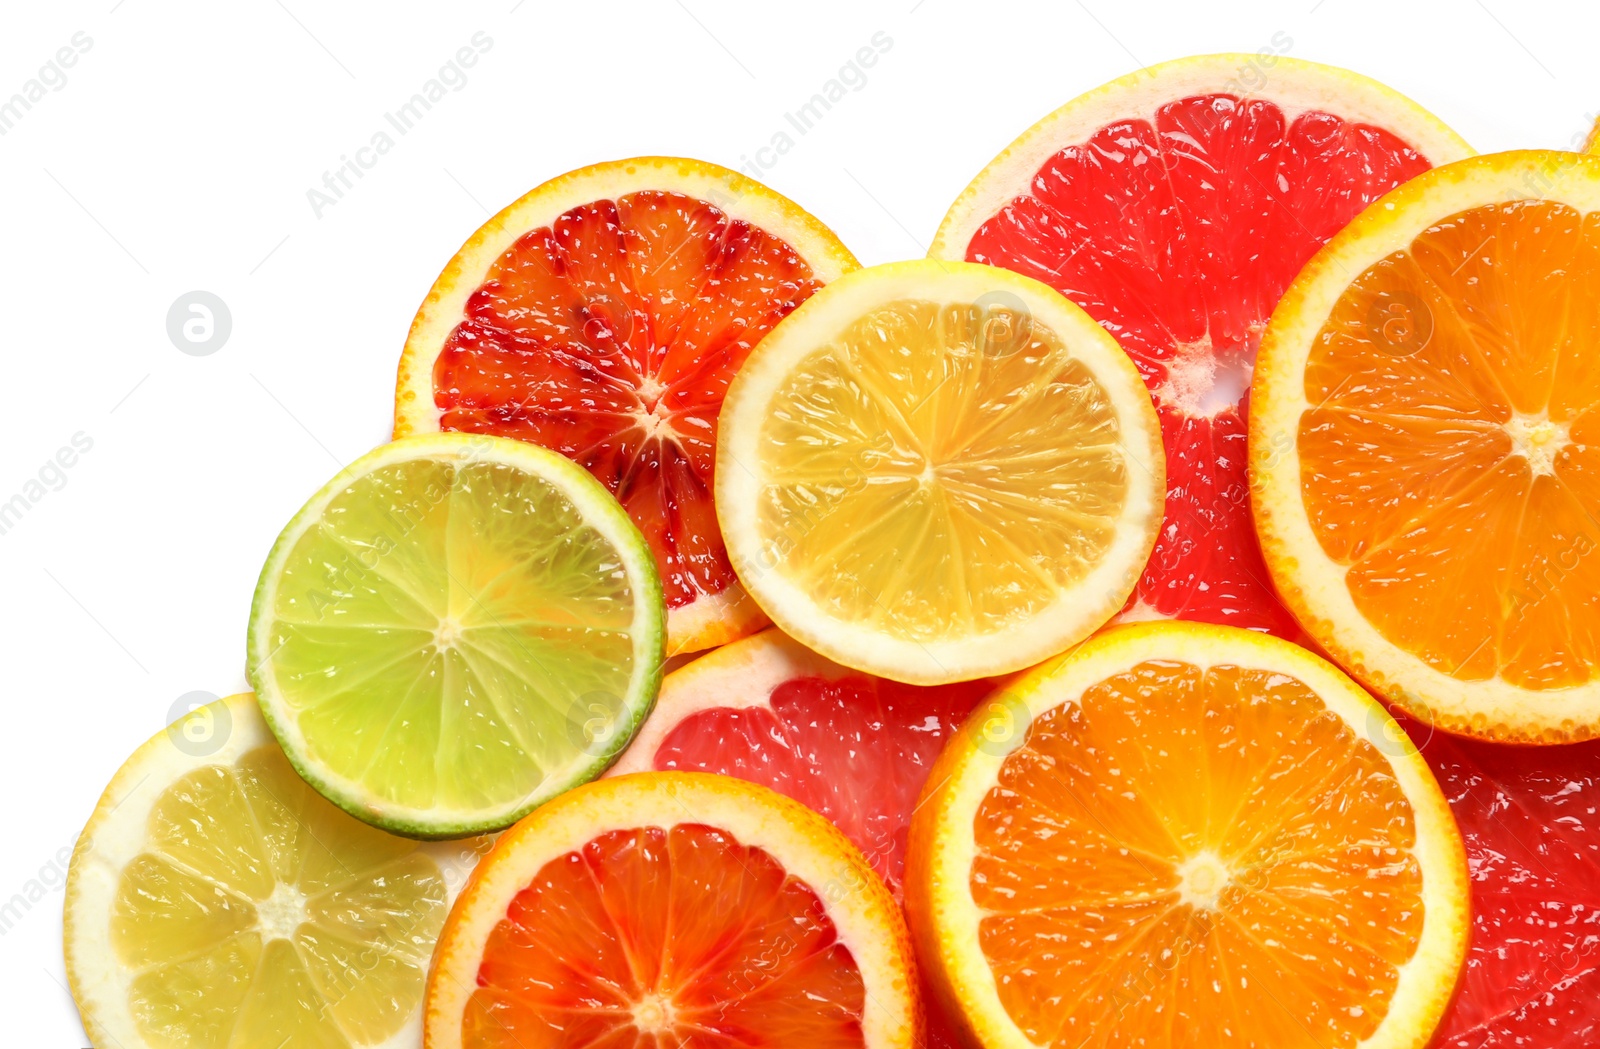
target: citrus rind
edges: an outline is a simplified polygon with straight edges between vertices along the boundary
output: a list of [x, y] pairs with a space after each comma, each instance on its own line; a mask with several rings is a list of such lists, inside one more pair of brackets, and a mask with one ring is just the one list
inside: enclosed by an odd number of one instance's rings
[[[497, 261], [524, 233], [551, 225], [563, 213], [591, 202], [649, 190], [676, 192], [713, 204], [732, 219], [745, 221], [779, 237], [795, 249], [824, 284], [860, 265], [830, 229], [789, 199], [754, 180], [714, 164], [685, 158], [647, 156], [591, 165], [544, 182], [490, 218], [459, 249], [434, 282], [412, 322], [397, 371], [393, 432], [395, 438], [440, 431], [441, 414], [434, 397], [433, 368], [452, 331], [465, 318], [467, 302]], [[705, 650], [759, 629], [767, 622], [760, 610], [734, 582], [725, 590], [669, 611], [668, 655]]]
[[[774, 623], [790, 636], [843, 666], [909, 684], [936, 684], [996, 675], [1028, 666], [1079, 641], [1110, 619], [1126, 603], [1154, 546], [1164, 508], [1165, 462], [1159, 422], [1148, 391], [1133, 364], [1111, 336], [1084, 312], [1045, 284], [1003, 269], [969, 263], [919, 260], [875, 266], [848, 274], [814, 295], [766, 336], [730, 386], [722, 409], [717, 454], [716, 505], [729, 557], [740, 580]], [[771, 402], [796, 367], [878, 306], [909, 299], [945, 306], [966, 306], [998, 293], [1017, 297], [1036, 323], [1054, 332], [1106, 394], [1118, 426], [1118, 444], [1129, 481], [1110, 547], [1087, 574], [1038, 613], [1003, 630], [957, 638], [922, 641], [835, 618], [767, 559], [758, 511], [764, 469], [754, 453]]]
[[[123, 868], [147, 849], [149, 819], [156, 803], [175, 781], [194, 770], [210, 766], [233, 767], [243, 756], [264, 746], [277, 746], [251, 693], [241, 693], [210, 703], [206, 729], [227, 734], [213, 745], [179, 747], [174, 732], [183, 732], [184, 719], [151, 737], [128, 758], [105, 788], [74, 849], [65, 887], [63, 940], [66, 976], [91, 1044], [137, 1049], [147, 1046], [129, 1007], [129, 986], [138, 974], [119, 963], [110, 946], [113, 939], [108, 925]], [[422, 844], [416, 847], [438, 865], [450, 903], [491, 841], [485, 838]], [[412, 1049], [420, 1044], [421, 1002], [419, 997], [407, 1022], [390, 1038], [362, 1049]]]
[[[641, 533], [614, 498], [588, 472], [565, 457], [532, 444], [487, 435], [442, 433], [404, 438], [378, 448], [346, 467], [311, 498], [282, 531], [263, 567], [252, 604], [247, 645], [247, 672], [269, 726], [297, 771], [325, 797], [355, 817], [394, 833], [425, 839], [462, 837], [502, 829], [561, 791], [598, 776], [614, 760], [650, 711], [661, 682], [666, 630], [662, 588], [653, 557]], [[564, 776], [551, 775], [524, 797], [494, 809], [453, 811], [405, 806], [374, 797], [359, 781], [314, 758], [293, 712], [283, 702], [271, 662], [271, 631], [278, 578], [298, 539], [319, 522], [329, 503], [361, 476], [389, 465], [423, 459], [464, 464], [488, 462], [512, 467], [547, 481], [571, 502], [585, 523], [604, 536], [618, 555], [635, 599], [630, 634], [633, 641], [634, 671], [627, 694], [621, 697], [607, 742], [580, 750]]]
[[461, 1024], [469, 998], [478, 985], [478, 968], [491, 932], [544, 865], [611, 831], [694, 823], [727, 831], [744, 846], [762, 849], [824, 901], [829, 919], [860, 970], [866, 989], [862, 1031], [867, 1049], [907, 1049], [921, 1043], [921, 1018], [911, 945], [898, 906], [861, 854], [831, 823], [811, 810], [767, 788], [726, 776], [691, 772], [648, 772], [597, 781], [573, 790], [537, 810], [506, 832], [475, 870], [445, 922], [429, 979], [424, 1005], [426, 1049], [461, 1049]]
[[1344, 568], [1326, 555], [1313, 532], [1300, 487], [1299, 419], [1312, 406], [1306, 396], [1304, 373], [1314, 341], [1352, 280], [1377, 262], [1408, 247], [1417, 236], [1445, 217], [1476, 207], [1528, 199], [1560, 202], [1586, 213], [1600, 210], [1600, 158], [1571, 152], [1528, 150], [1478, 156], [1424, 173], [1372, 204], [1311, 260], [1282, 298], [1262, 339], [1253, 386], [1249, 441], [1252, 502], [1262, 549], [1280, 595], [1308, 633], [1345, 669], [1406, 712], [1448, 731], [1504, 741], [1535, 743], [1574, 741], [1600, 735], [1600, 680], [1569, 688], [1542, 691], [1516, 686], [1497, 676], [1478, 680], [1458, 680], [1389, 641], [1361, 614], [1344, 582]]
[[[1373, 748], [1384, 755], [1413, 810], [1416, 832], [1415, 854], [1423, 874], [1425, 919], [1415, 954], [1402, 970], [1387, 1016], [1361, 1049], [1422, 1049], [1449, 1005], [1465, 955], [1469, 930], [1469, 888], [1463, 844], [1447, 803], [1424, 759], [1379, 703], [1328, 662], [1288, 642], [1261, 633], [1197, 623], [1165, 622], [1113, 627], [1070, 652], [1016, 677], [976, 712], [945, 749], [931, 773], [912, 826], [906, 893], [913, 935], [930, 984], [985, 1049], [1026, 1049], [1032, 1045], [1003, 1007], [994, 975], [978, 946], [981, 914], [971, 894], [970, 875], [977, 852], [975, 817], [1010, 753], [1027, 741], [1027, 732], [1014, 730], [1050, 710], [1079, 700], [1087, 688], [1149, 660], [1178, 661], [1202, 667], [1225, 664], [1280, 672], [1307, 684], [1356, 735], [1369, 739], [1381, 731], [1384, 744]], [[1013, 721], [1006, 732], [989, 732], [984, 722], [1002, 712]]]
[[1189, 57], [1156, 64], [1114, 80], [1071, 100], [1035, 123], [985, 166], [949, 208], [929, 249], [929, 258], [965, 259], [968, 244], [980, 226], [1018, 195], [1024, 194], [1043, 164], [1065, 145], [1083, 142], [1104, 126], [1135, 116], [1153, 116], [1159, 107], [1180, 98], [1219, 93], [1266, 98], [1280, 106], [1289, 120], [1308, 110], [1326, 110], [1348, 120], [1372, 124], [1396, 134], [1436, 165], [1473, 155], [1471, 147], [1439, 119], [1402, 94], [1377, 81], [1345, 69], [1277, 54], [1224, 53]]

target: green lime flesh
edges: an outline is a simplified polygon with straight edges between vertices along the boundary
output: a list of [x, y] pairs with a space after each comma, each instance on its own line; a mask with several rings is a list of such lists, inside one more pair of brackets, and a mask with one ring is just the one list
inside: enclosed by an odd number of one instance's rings
[[660, 584], [645, 540], [599, 483], [568, 460], [519, 443], [474, 437], [472, 456], [439, 455], [455, 434], [411, 439], [420, 454], [410, 459], [383, 448], [319, 493], [286, 529], [265, 568], [252, 613], [249, 674], [270, 724], [302, 776], [351, 814], [392, 831], [422, 837], [454, 837], [503, 828], [549, 797], [595, 777], [621, 752], [654, 701], [660, 680], [666, 624]]

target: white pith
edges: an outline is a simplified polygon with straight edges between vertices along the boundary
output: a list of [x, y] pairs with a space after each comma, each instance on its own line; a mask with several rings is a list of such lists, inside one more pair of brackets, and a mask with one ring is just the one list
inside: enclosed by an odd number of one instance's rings
[[833, 662], [794, 641], [777, 628], [771, 628], [723, 646], [664, 677], [655, 708], [621, 757], [606, 773], [607, 777], [654, 770], [654, 757], [671, 731], [690, 716], [711, 709], [744, 709], [770, 706], [771, 693], [782, 683], [804, 675], [835, 679], [858, 673]]
[[[1470, 147], [1437, 118], [1386, 85], [1343, 69], [1276, 54], [1264, 69], [1259, 55], [1215, 54], [1163, 62], [1107, 83], [1070, 101], [1034, 124], [991, 161], [955, 201], [943, 220], [929, 252], [929, 257], [964, 260], [969, 242], [980, 226], [1014, 198], [1028, 193], [1030, 182], [1048, 158], [1067, 145], [1081, 143], [1112, 122], [1129, 119], [1153, 119], [1159, 107], [1180, 98], [1220, 93], [1267, 99], [1277, 104], [1289, 120], [1311, 109], [1391, 130], [1437, 166], [1472, 154]], [[1245, 73], [1253, 68], [1261, 74], [1259, 84], [1247, 84]]]

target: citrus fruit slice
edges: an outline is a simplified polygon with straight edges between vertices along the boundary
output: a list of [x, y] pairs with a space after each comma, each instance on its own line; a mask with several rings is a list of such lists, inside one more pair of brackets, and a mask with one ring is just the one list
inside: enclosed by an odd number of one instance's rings
[[988, 679], [935, 686], [906, 685], [841, 666], [802, 646], [774, 627], [715, 650], [665, 677], [655, 709], [607, 776], [646, 771], [701, 771], [733, 776], [769, 787], [827, 817], [843, 831], [899, 899], [910, 816], [927, 775], [944, 742], [994, 686]]
[[1042, 280], [1091, 313], [1132, 356], [1157, 400], [1167, 455], [1166, 518], [1156, 547], [1124, 618], [1173, 617], [1241, 626], [1296, 637], [1295, 623], [1274, 596], [1251, 524], [1245, 462], [1249, 379], [1259, 337], [1279, 296], [1316, 249], [1372, 200], [1430, 166], [1469, 155], [1465, 143], [1430, 114], [1390, 89], [1351, 72], [1271, 54], [1198, 56], [1153, 66], [1083, 95], [1036, 123], [986, 167], [950, 208], [929, 254], [999, 265]]
[[1155, 540], [1164, 488], [1159, 424], [1139, 375], [1111, 337], [1079, 309], [1039, 282], [991, 267], [921, 260], [857, 270], [824, 289], [778, 325], [750, 357], [728, 390], [718, 444], [717, 509], [730, 558], [743, 584], [784, 632], [836, 662], [899, 682], [931, 684], [989, 676], [1029, 665], [1076, 642], [1104, 623], [1126, 600]]
[[1503, 745], [1434, 733], [1427, 725], [1407, 723], [1451, 805], [1463, 837], [1472, 883], [1472, 929], [1469, 953], [1456, 999], [1440, 1025], [1435, 1044], [1442, 1049], [1489, 1049], [1506, 1046], [1591, 1045], [1600, 1043], [1600, 921], [1600, 822], [1596, 818], [1600, 784], [1600, 741], [1539, 748]]
[[1419, 1047], [1425, 1045], [1449, 1002], [1466, 949], [1468, 886], [1460, 836], [1437, 784], [1413, 746], [1388, 744], [1400, 735], [1381, 706], [1331, 665], [1295, 645], [1260, 633], [1206, 624], [1151, 623], [1113, 629], [1009, 684], [1005, 717], [976, 714], [944, 750], [913, 821], [905, 894], [913, 932], [931, 984], [984, 1047], [1039, 1046], [1207, 1045]]
[[[619, 753], [654, 701], [661, 675], [665, 614], [654, 562], [642, 536], [613, 498], [588, 473], [552, 451], [486, 435], [438, 434], [404, 439], [381, 447], [342, 470], [285, 526], [263, 568], [251, 610], [247, 670], [269, 724], [296, 769], [324, 795], [353, 815], [389, 830], [418, 837], [449, 837], [502, 828], [553, 795], [598, 775]], [[597, 706], [605, 711], [606, 731], [586, 732]]]
[[251, 695], [241, 694], [198, 708], [138, 748], [108, 785], [76, 846], [68, 875], [64, 912], [66, 974], [91, 1042], [123, 1049], [186, 1047], [349, 1049], [418, 1047], [423, 989], [430, 953], [456, 889], [489, 841], [420, 844], [365, 826], [322, 799], [294, 772], [269, 732]]
[[[656, 707], [607, 777], [643, 771], [697, 771], [730, 775], [769, 787], [829, 818], [859, 848], [898, 902], [901, 898], [906, 839], [912, 813], [930, 768], [946, 740], [994, 687], [989, 679], [932, 686], [905, 685], [840, 666], [802, 646], [774, 627], [717, 649], [664, 678]], [[928, 1048], [958, 1047], [953, 1024], [935, 1011], [926, 1014]]]
[[709, 648], [760, 628], [764, 619], [739, 587], [723, 550], [712, 503], [717, 417], [728, 381], [768, 329], [822, 285], [858, 265], [827, 227], [769, 188], [716, 165], [676, 158], [647, 157], [588, 166], [539, 186], [486, 222], [451, 259], [418, 311], [400, 362], [395, 405], [395, 436], [451, 429], [513, 437], [558, 451], [592, 471], [622, 503], [648, 540], [666, 590], [670, 654]]
[[1576, 740], [1600, 733], [1600, 524], [1600, 441], [1600, 375], [1594, 351], [1600, 332], [1600, 159], [1567, 152], [1527, 151], [1475, 158], [1424, 174], [1367, 211], [1325, 248], [1288, 290], [1263, 340], [1250, 429], [1255, 508], [1266, 558], [1282, 595], [1309, 632], [1340, 663], [1398, 706], [1449, 731], [1530, 742]]
[[426, 992], [425, 1035], [428, 1049], [548, 1049], [588, 1047], [743, 1046], [909, 1047], [918, 1043], [920, 1028], [911, 949], [899, 910], [857, 850], [825, 819], [781, 795], [738, 779], [697, 773], [641, 773], [587, 784], [538, 809], [506, 834], [477, 868], [445, 924]]

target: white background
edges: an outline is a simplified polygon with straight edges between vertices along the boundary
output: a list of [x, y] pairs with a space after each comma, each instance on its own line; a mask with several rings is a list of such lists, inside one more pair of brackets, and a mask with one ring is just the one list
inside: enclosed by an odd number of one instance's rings
[[[1302, 0], [1274, 3], [1065, 0], [1036, 5], [936, 0], [769, 6], [731, 0], [330, 5], [294, 0], [8, 4], [0, 20], [0, 102], [19, 89], [79, 31], [93, 41], [60, 85], [0, 137], [1, 503], [18, 493], [80, 431], [93, 446], [0, 542], [0, 622], [5, 740], [0, 756], [0, 902], [45, 885], [45, 894], [0, 936], [0, 1042], [37, 1049], [87, 1046], [63, 981], [58, 867], [111, 774], [186, 693], [242, 691], [245, 619], [260, 563], [281, 525], [338, 466], [387, 438], [395, 363], [413, 312], [441, 266], [487, 215], [541, 181], [582, 164], [640, 154], [680, 154], [742, 168], [782, 130], [796, 142], [762, 177], [821, 218], [868, 264], [921, 255], [948, 203], [997, 151], [1037, 118], [1079, 93], [1142, 65], [1188, 54], [1272, 47], [1376, 76], [1430, 108], [1481, 150], [1572, 146], [1600, 108], [1600, 12], [1593, 4], [1484, 0]], [[337, 204], [315, 215], [306, 193], [374, 134], [477, 31], [493, 41], [461, 87], [443, 99]], [[230, 340], [210, 357], [180, 354], [165, 332], [169, 305], [196, 288], [220, 295], [233, 315]], [[880, 31], [893, 41], [861, 85], [802, 137], [784, 121]]]

